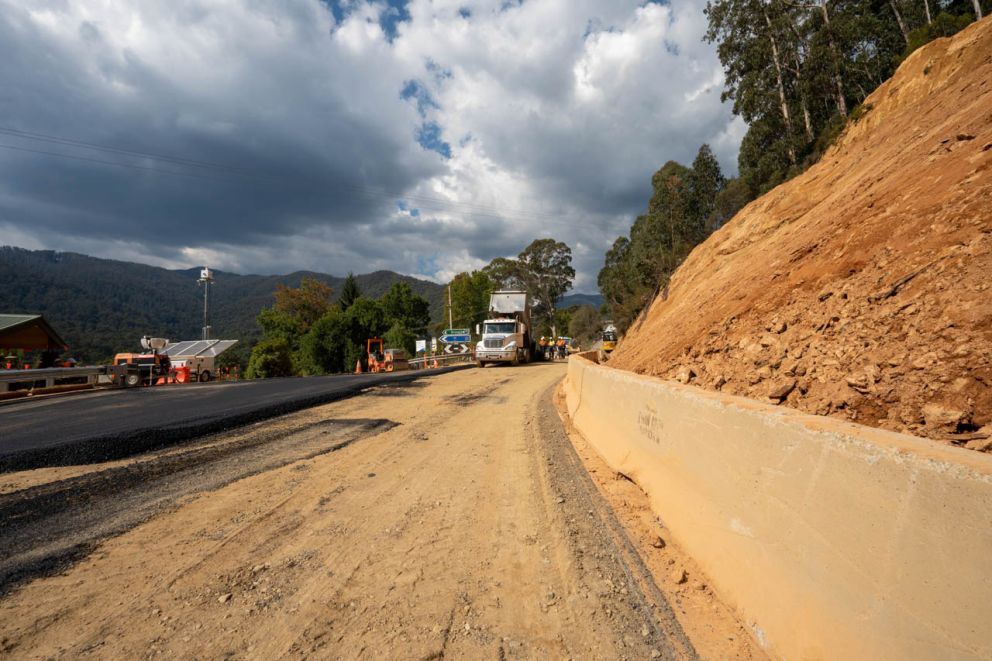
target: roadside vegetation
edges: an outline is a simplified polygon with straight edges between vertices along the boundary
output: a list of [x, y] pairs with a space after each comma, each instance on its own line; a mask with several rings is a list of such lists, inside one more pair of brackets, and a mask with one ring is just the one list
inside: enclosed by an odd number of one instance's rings
[[[416, 339], [439, 334], [449, 323], [448, 303], [445, 299], [442, 320], [432, 322], [429, 301], [412, 290], [409, 284], [399, 281], [377, 300], [363, 295], [354, 276], [349, 274], [335, 303], [332, 288], [320, 279], [305, 277], [297, 288], [280, 285], [276, 288], [274, 304], [258, 313], [257, 321], [263, 337], [252, 349], [246, 373], [247, 378], [264, 378], [296, 375], [318, 375], [353, 371], [359, 361], [366, 370], [366, 339], [381, 336], [388, 348], [401, 348], [414, 356]], [[515, 258], [497, 258], [482, 270], [458, 274], [451, 282], [451, 320], [454, 326], [472, 329], [486, 318], [491, 292], [498, 289], [526, 289], [533, 297], [539, 334], [550, 335], [553, 327], [561, 335], [569, 328], [570, 312], [557, 309], [556, 304], [571, 286], [575, 273], [571, 265], [571, 250], [566, 244], [550, 239], [536, 239]]]
[[872, 110], [864, 101], [916, 49], [936, 38], [953, 35], [992, 9], [992, 0], [870, 0], [814, 0], [806, 4], [787, 0], [711, 0], [705, 9], [710, 25], [705, 39], [716, 44], [725, 75], [724, 99], [733, 101], [733, 110], [749, 124], [740, 148], [737, 177], [725, 180], [709, 146], [703, 144], [690, 168], [670, 160], [652, 176], [652, 193], [646, 213], [637, 217], [628, 235], [617, 239], [609, 249], [598, 280], [608, 313], [622, 331], [626, 329], [658, 292], [664, 291], [672, 274], [689, 253], [746, 204], [813, 165], [848, 126]]
[[279, 285], [273, 306], [262, 310], [256, 318], [264, 337], [253, 347], [246, 375], [249, 379], [296, 375], [313, 375], [353, 371], [359, 361], [365, 370], [365, 341], [372, 337], [383, 337], [389, 347], [402, 348], [412, 355], [415, 348], [415, 339], [425, 334], [430, 322], [430, 303], [414, 292], [406, 282], [397, 282], [377, 300], [361, 295], [354, 275], [348, 275], [337, 303], [332, 302], [332, 288], [315, 278], [304, 278], [298, 289]]

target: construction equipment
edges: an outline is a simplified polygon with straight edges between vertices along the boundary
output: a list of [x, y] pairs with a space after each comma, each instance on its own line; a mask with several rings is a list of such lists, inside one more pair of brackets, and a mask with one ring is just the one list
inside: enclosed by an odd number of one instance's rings
[[396, 348], [384, 349], [384, 341], [380, 338], [369, 338], [367, 342], [367, 357], [368, 369], [369, 373], [389, 372], [412, 369], [405, 350]]
[[479, 368], [490, 362], [508, 362], [513, 365], [530, 362], [535, 349], [529, 332], [531, 324], [529, 298], [528, 293], [524, 291], [496, 291], [491, 294], [489, 309], [489, 316], [480, 327], [476, 326], [476, 332], [482, 336], [476, 347], [476, 362]]
[[186, 381], [178, 380], [182, 383], [189, 381], [207, 382], [215, 378], [218, 373], [215, 358], [238, 342], [237, 340], [194, 340], [192, 341], [183, 341], [167, 344], [162, 353], [168, 355], [174, 368], [187, 368]]
[[607, 323], [602, 333], [601, 339], [602, 343], [601, 347], [603, 352], [608, 353], [612, 352], [616, 348], [617, 340], [617, 332], [615, 326], [611, 323]]
[[137, 353], [127, 352], [115, 354], [113, 365], [131, 367], [123, 377], [126, 386], [151, 385], [160, 377], [168, 377], [172, 368], [170, 359], [168, 355], [158, 353], [169, 344], [169, 339], [143, 336], [140, 341], [141, 347], [151, 353]]
[[386, 349], [384, 353], [384, 359], [385, 371], [389, 372], [407, 370], [411, 369], [410, 363], [404, 349]]
[[385, 354], [384, 353], [384, 341], [380, 338], [369, 338], [367, 341], [367, 359], [368, 371], [371, 373], [376, 373], [384, 371]]

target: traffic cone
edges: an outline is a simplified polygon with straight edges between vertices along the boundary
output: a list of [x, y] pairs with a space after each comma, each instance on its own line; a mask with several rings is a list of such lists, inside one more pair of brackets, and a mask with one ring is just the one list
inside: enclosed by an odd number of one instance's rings
[[362, 373], [362, 369], [360, 359], [356, 361], [355, 375], [356, 374], [360, 374]]

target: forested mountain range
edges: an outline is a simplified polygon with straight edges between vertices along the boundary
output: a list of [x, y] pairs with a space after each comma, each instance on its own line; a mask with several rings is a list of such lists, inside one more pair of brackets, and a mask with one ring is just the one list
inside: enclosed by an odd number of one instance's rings
[[[203, 309], [203, 289], [197, 284], [200, 268], [174, 270], [71, 253], [0, 246], [0, 312], [43, 314], [68, 343], [73, 357], [86, 362], [104, 361], [121, 351], [138, 350], [140, 336], [149, 335], [179, 340], [200, 338]], [[237, 353], [245, 353], [261, 334], [254, 318], [262, 308], [272, 305], [278, 284], [295, 287], [308, 275], [330, 285], [337, 298], [345, 277], [305, 271], [282, 275], [242, 275], [215, 270], [216, 281], [211, 290], [211, 322], [214, 337], [241, 340]], [[446, 286], [389, 271], [378, 271], [355, 276], [362, 294], [377, 299], [396, 282], [407, 282], [414, 292], [429, 300], [432, 319], [440, 321]], [[562, 306], [601, 300], [597, 295], [578, 294], [564, 297]]]
[[[4, 246], [0, 250], [0, 311], [11, 313], [42, 313], [70, 345], [70, 353], [86, 362], [106, 360], [116, 352], [139, 349], [138, 340], [143, 335], [166, 337], [175, 340], [200, 338], [203, 309], [203, 289], [197, 284], [200, 268], [173, 270], [133, 263], [97, 258], [70, 252], [36, 251]], [[245, 275], [215, 271], [216, 282], [211, 289], [211, 322], [214, 337], [239, 339], [245, 348], [261, 336], [254, 319], [260, 310], [272, 304], [277, 284], [296, 287], [306, 275], [330, 284], [336, 297], [340, 292], [344, 277], [305, 271], [273, 276]], [[397, 281], [408, 282], [414, 292], [430, 301], [432, 318], [440, 318], [445, 286], [388, 271], [355, 275], [362, 295], [378, 298]]]

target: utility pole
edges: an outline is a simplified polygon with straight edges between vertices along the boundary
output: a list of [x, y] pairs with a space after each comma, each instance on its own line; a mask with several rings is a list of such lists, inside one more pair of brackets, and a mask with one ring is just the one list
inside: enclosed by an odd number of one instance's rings
[[211, 329], [209, 322], [209, 292], [210, 286], [214, 281], [213, 273], [208, 267], [204, 267], [201, 271], [201, 275], [197, 282], [204, 287], [204, 304], [203, 319], [202, 340], [210, 340]]
[[448, 295], [449, 317], [449, 329], [453, 327], [453, 318], [452, 303], [451, 286], [449, 282], [448, 289]]

